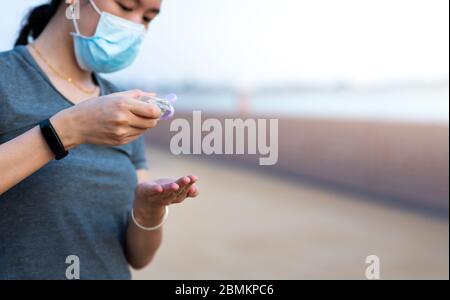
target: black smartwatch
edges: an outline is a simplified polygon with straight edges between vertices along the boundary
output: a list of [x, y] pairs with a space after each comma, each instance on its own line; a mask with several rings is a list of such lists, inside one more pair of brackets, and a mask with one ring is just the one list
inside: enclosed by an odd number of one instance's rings
[[52, 125], [49, 119], [45, 119], [47, 120], [44, 120], [39, 123], [40, 129], [45, 140], [51, 150], [54, 154], [56, 160], [60, 160], [67, 156], [69, 152], [65, 150], [64, 146], [61, 141], [56, 131]]

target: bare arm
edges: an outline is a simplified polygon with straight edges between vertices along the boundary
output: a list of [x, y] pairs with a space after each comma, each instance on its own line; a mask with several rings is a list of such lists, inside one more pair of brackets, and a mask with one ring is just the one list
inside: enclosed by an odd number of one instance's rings
[[[126, 144], [136, 139], [148, 129], [155, 127], [161, 112], [156, 106], [135, 100], [136, 98], [147, 93], [135, 90], [87, 100], [80, 104], [62, 111], [53, 116], [50, 120], [65, 148], [69, 150], [83, 143], [89, 143], [103, 145], [117, 145]], [[39, 127], [35, 127], [12, 140], [0, 145], [0, 195], [31, 175], [52, 160], [54, 156], [42, 136]]]
[[[140, 225], [147, 227], [154, 227], [161, 223], [165, 210], [165, 206], [180, 203], [189, 197], [197, 197], [199, 193], [195, 184], [198, 178], [194, 176], [189, 176], [183, 177], [177, 180], [167, 179], [161, 179], [154, 181], [147, 181], [149, 178], [149, 173], [144, 170], [137, 171], [139, 184], [136, 188], [136, 196], [133, 207], [136, 219]], [[129, 264], [135, 269], [141, 269], [148, 265], [152, 260], [161, 244], [163, 231], [162, 227], [154, 231], [145, 231], [136, 226], [131, 219], [128, 227], [126, 239], [126, 253]]]
[[[162, 226], [160, 229], [153, 231], [144, 231], [139, 228], [130, 219], [127, 232], [127, 253], [129, 264], [136, 269], [141, 269], [151, 262], [162, 241]], [[162, 207], [159, 209], [155, 209], [154, 212], [146, 216], [147, 221], [145, 225], [149, 227], [156, 226], [161, 220], [164, 213], [164, 208]], [[138, 170], [137, 173], [139, 184], [149, 179], [149, 173], [145, 170]], [[142, 219], [137, 216], [138, 220]]]
[[[38, 126], [37, 126], [8, 142], [0, 145], [0, 195], [31, 175], [52, 160], [54, 156], [43, 137]], [[63, 114], [59, 114], [52, 118], [51, 121], [66, 148], [71, 149], [75, 144], [70, 134], [69, 126], [70, 122], [67, 115]]]

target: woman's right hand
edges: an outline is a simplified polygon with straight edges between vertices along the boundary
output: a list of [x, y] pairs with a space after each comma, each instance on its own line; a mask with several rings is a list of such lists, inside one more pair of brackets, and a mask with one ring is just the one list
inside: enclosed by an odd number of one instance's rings
[[150, 96], [156, 95], [138, 90], [133, 90], [90, 99], [58, 113], [50, 119], [52, 124], [65, 147], [68, 150], [84, 143], [113, 146], [121, 145], [129, 143], [141, 136], [145, 131], [156, 126], [162, 111], [156, 105], [139, 101], [140, 97], [145, 95]]

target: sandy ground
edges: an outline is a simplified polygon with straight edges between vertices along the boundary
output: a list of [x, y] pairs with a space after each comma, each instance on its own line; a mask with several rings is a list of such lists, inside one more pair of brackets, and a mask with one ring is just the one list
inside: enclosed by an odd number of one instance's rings
[[377, 203], [359, 196], [352, 195], [252, 170], [248, 170], [218, 162], [207, 161], [185, 156], [176, 157], [156, 149], [150, 149], [148, 154], [152, 174], [155, 178], [170, 177], [193, 173], [200, 177], [201, 197], [171, 208], [170, 217], [165, 227], [165, 235], [163, 244], [151, 265], [143, 270], [133, 273], [135, 279], [365, 279], [365, 257], [374, 254], [381, 259], [381, 279], [449, 279], [449, 225], [448, 220]]

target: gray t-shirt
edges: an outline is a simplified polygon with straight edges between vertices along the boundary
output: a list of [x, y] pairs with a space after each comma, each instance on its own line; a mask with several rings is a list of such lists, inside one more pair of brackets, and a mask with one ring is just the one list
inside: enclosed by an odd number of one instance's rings
[[[110, 147], [86, 144], [71, 150], [69, 156], [59, 161], [52, 161], [5, 193], [0, 196], [0, 279], [66, 279], [66, 269], [73, 265], [74, 260], [66, 264], [66, 258], [74, 254], [79, 258], [81, 279], [131, 279], [130, 272], [125, 255], [124, 244], [131, 206], [134, 199], [134, 189], [137, 183], [136, 170], [147, 167], [143, 137], [124, 146]], [[19, 46], [10, 51], [0, 53], [0, 144], [8, 141], [36, 126], [38, 122], [51, 116], [60, 111], [73, 105], [55, 89], [24, 46]], [[95, 76], [103, 95], [119, 91], [116, 87], [102, 78]]]

